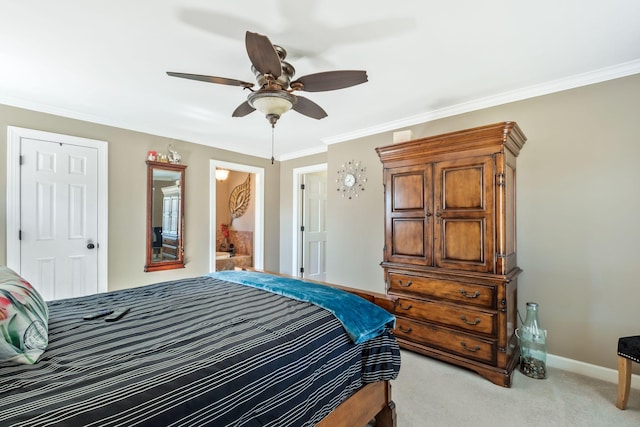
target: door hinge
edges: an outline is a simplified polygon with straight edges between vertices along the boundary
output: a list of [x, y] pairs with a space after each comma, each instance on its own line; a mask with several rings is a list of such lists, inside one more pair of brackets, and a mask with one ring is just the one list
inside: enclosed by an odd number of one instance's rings
[[300, 229], [301, 232], [304, 232], [305, 231], [305, 227], [303, 226], [301, 226]]
[[506, 258], [506, 255], [503, 253], [497, 253], [495, 254], [496, 258], [500, 258], [501, 259]]
[[301, 184], [300, 187], [301, 190], [305, 190], [305, 184]]
[[304, 273], [304, 267], [301, 267], [300, 269], [300, 273]]
[[21, 230], [18, 230], [18, 240], [21, 240], [22, 237]]
[[501, 174], [496, 174], [496, 185], [499, 186], [505, 186], [505, 174], [503, 173], [499, 173]]
[[24, 163], [24, 157], [23, 155], [19, 155], [19, 164], [21, 167]]

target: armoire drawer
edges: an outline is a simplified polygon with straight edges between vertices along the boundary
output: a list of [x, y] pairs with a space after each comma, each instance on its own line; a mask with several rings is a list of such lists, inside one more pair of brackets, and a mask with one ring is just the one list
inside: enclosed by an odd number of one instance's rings
[[493, 335], [497, 333], [497, 313], [492, 313], [430, 301], [423, 301], [404, 298], [397, 298], [395, 313], [401, 316], [424, 321], [433, 322], [472, 332]]
[[415, 321], [398, 316], [396, 326], [394, 333], [398, 338], [402, 338], [410, 341], [420, 343], [465, 357], [479, 360], [488, 363], [495, 364], [497, 347], [497, 342], [489, 340], [484, 340], [461, 333], [457, 333], [448, 329], [434, 325]]
[[488, 285], [472, 284], [428, 277], [423, 277], [393, 272], [388, 272], [389, 293], [403, 294], [411, 293], [433, 298], [442, 299], [454, 302], [474, 305], [482, 307], [492, 308], [495, 307], [496, 293], [495, 286]]

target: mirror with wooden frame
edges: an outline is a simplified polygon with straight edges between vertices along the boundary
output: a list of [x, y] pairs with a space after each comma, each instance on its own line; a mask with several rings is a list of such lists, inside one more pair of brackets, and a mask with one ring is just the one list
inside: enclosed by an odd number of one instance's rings
[[186, 165], [147, 161], [147, 225], [146, 229], [147, 241], [147, 253], [144, 271], [147, 272], [180, 268], [184, 268], [184, 213], [185, 173]]

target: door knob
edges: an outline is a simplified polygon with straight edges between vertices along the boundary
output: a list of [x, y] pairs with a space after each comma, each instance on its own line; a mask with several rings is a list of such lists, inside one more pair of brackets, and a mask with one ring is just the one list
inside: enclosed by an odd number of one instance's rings
[[88, 243], [87, 245], [87, 249], [94, 249], [95, 247], [96, 246], [92, 243]]

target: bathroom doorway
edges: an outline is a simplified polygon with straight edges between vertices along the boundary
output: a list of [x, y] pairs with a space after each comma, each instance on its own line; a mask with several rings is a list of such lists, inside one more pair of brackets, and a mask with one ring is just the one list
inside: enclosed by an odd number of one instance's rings
[[[236, 262], [240, 263], [239, 267], [251, 266], [257, 269], [264, 269], [264, 169], [251, 166], [214, 160], [210, 160], [210, 271], [218, 270], [217, 265], [226, 269]], [[237, 218], [232, 218], [229, 208], [229, 201], [230, 197], [237, 201], [238, 197], [242, 198], [249, 194], [248, 205], [241, 209], [244, 214]], [[225, 170], [229, 173], [224, 180], [216, 177], [216, 170]]]

